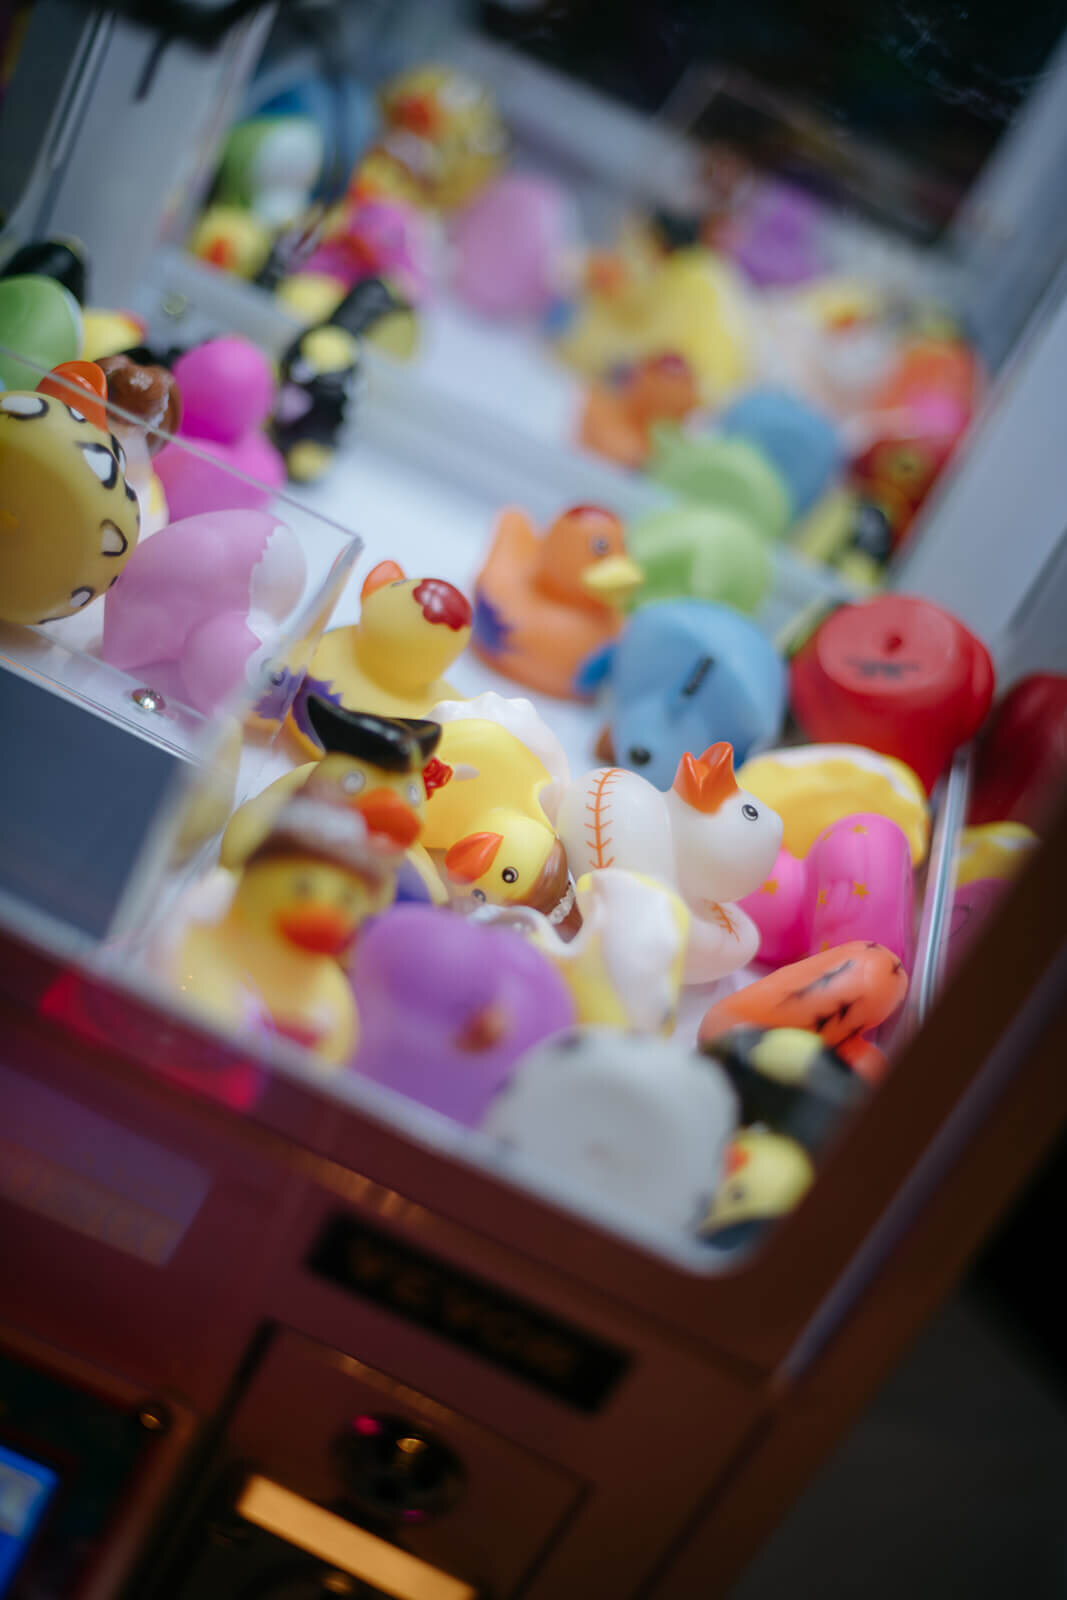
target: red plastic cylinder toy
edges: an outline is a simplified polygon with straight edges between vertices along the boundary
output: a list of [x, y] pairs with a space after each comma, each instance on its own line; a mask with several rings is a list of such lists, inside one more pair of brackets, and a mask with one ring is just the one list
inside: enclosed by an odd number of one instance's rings
[[910, 765], [930, 791], [958, 746], [975, 736], [990, 707], [995, 677], [989, 653], [981, 642], [951, 614], [918, 597], [888, 593], [861, 604], [842, 607], [827, 618], [796, 654], [791, 667], [791, 700], [796, 717], [813, 741], [855, 743], [894, 757]]

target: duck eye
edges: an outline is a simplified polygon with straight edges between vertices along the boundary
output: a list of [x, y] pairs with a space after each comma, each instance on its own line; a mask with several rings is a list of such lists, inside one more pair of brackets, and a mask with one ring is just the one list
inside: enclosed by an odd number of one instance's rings
[[746, 1187], [742, 1184], [734, 1184], [727, 1190], [727, 1198], [732, 1201], [740, 1203], [745, 1200], [747, 1193]]
[[478, 889], [474, 889], [472, 892], [472, 898], [481, 902], [486, 902], [486, 896], [485, 891]]
[[760, 815], [756, 807], [746, 802], [742, 807], [742, 815], [749, 820], [757, 820]]
[[628, 758], [631, 764], [635, 766], [643, 766], [648, 764], [652, 759], [650, 750], [643, 746], [630, 746], [628, 753]]
[[345, 775], [341, 781], [341, 790], [346, 794], [357, 794], [362, 790], [365, 784], [365, 776], [360, 772], [354, 771]]
[[295, 879], [293, 886], [293, 891], [296, 896], [300, 898], [307, 898], [311, 896], [314, 890], [314, 885], [312, 879], [306, 875], [301, 875]]
[[610, 544], [607, 538], [601, 536], [594, 538], [591, 542], [591, 548], [594, 554], [599, 555], [605, 555], [609, 552]]
[[511, 884], [517, 881], [518, 875], [518, 871], [513, 867], [505, 867], [500, 875], [505, 883]]

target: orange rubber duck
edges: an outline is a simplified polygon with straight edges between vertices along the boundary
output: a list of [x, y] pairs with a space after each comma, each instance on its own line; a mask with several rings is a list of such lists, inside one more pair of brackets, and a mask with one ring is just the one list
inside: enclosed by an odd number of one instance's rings
[[537, 691], [567, 699], [587, 699], [579, 669], [619, 632], [623, 619], [618, 608], [643, 580], [643, 570], [626, 554], [622, 525], [617, 516], [597, 506], [579, 505], [564, 512], [541, 538], [526, 514], [516, 509], [506, 510], [499, 519], [488, 558], [476, 582], [472, 646], [476, 653], [499, 672]]
[[585, 447], [630, 468], [641, 468], [651, 452], [651, 427], [658, 421], [680, 421], [700, 403], [698, 387], [690, 364], [679, 354], [667, 353], [644, 360], [618, 385], [596, 383], [590, 389], [580, 427], [580, 440]]

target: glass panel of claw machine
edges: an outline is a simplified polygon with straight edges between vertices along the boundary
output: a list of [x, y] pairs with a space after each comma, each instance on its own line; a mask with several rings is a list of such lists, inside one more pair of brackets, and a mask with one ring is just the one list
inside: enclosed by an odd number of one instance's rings
[[[364, 117], [351, 174], [339, 185], [317, 119], [314, 77], [295, 87], [275, 68], [249, 102], [256, 113], [233, 130], [186, 255], [165, 252], [146, 285], [144, 348], [104, 357], [108, 401], [152, 395], [182, 406], [181, 439], [147, 460], [142, 419], [129, 461], [149, 520], [129, 572], [103, 604], [77, 583], [60, 608], [71, 620], [40, 623], [34, 599], [9, 619], [40, 624], [11, 650], [12, 682], [96, 674], [94, 691], [137, 726], [206, 716], [215, 743], [236, 759], [239, 723], [218, 717], [214, 638], [249, 649], [238, 789], [196, 834], [200, 854], [162, 893], [157, 855], [114, 902], [94, 906], [89, 934], [119, 936], [139, 981], [229, 1029], [246, 1028], [281, 1059], [312, 1064], [331, 1091], [389, 1114], [703, 1272], [732, 1261], [805, 1193], [840, 1120], [861, 1105], [928, 1008], [949, 935], [953, 865], [967, 812], [969, 760], [995, 692], [988, 649], [962, 622], [918, 598], [879, 592], [885, 568], [973, 416], [984, 388], [981, 358], [945, 310], [950, 274], [846, 217], [839, 208], [756, 173], [752, 126], [799, 168], [826, 155], [802, 114], [738, 75], [688, 75], [658, 125], [617, 113], [616, 133], [636, 139], [625, 181], [605, 179], [604, 130], [615, 113], [591, 97], [568, 132], [571, 190], [556, 171], [535, 171], [521, 71], [469, 39], [448, 46], [459, 65], [409, 65], [377, 88], [377, 114], [358, 82], [327, 118], [330, 138]], [[377, 538], [317, 645], [356, 546], [303, 604], [300, 625], [213, 617], [215, 556], [194, 556], [192, 519], [239, 515], [228, 507], [241, 470], [276, 487], [288, 475], [295, 500], [274, 499], [307, 583], [354, 506]], [[149, 567], [172, 541], [195, 615], [179, 660], [153, 654], [162, 609]], [[1007, 880], [1036, 838], [1012, 811], [1000, 831], [965, 843], [975, 860], [955, 890]], [[8, 436], [69, 427], [51, 401], [0, 398]], [[884, 202], [923, 231], [941, 199], [903, 183]], [[462, 63], [495, 68], [518, 131]], [[300, 601], [280, 554], [286, 621]], [[79, 924], [61, 896], [43, 909]], [[352, 434], [356, 379], [369, 368]]]

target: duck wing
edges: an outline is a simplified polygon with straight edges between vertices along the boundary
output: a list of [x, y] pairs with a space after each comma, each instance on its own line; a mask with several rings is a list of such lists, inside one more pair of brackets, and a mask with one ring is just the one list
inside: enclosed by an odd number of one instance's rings
[[491, 547], [479, 581], [511, 580], [534, 571], [538, 560], [540, 541], [534, 524], [524, 511], [510, 507], [502, 513], [497, 523]]

